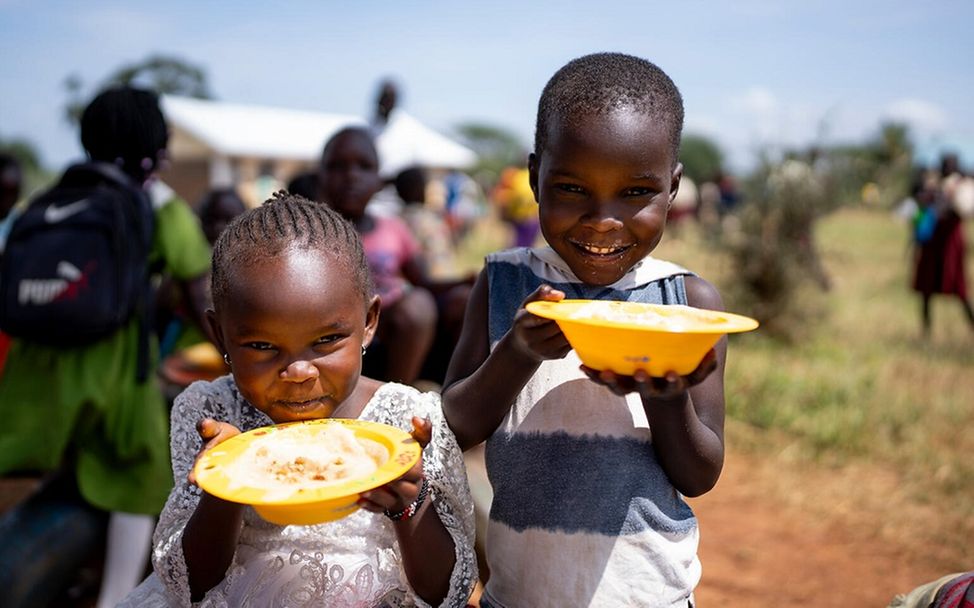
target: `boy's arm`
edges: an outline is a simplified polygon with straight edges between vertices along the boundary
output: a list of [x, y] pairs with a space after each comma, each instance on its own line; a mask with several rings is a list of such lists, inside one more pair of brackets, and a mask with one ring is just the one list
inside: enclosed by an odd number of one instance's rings
[[[727, 336], [720, 338], [713, 350], [717, 364], [704, 379], [687, 390], [681, 390], [671, 397], [661, 398], [643, 393], [643, 401], [652, 434], [652, 441], [657, 458], [676, 489], [686, 496], [698, 496], [707, 492], [715, 485], [722, 469], [724, 457], [724, 389], [723, 378], [727, 347]], [[686, 282], [688, 304], [700, 308], [723, 310], [721, 298], [715, 288], [704, 280], [697, 277], [687, 277]], [[701, 371], [714, 364], [708, 356], [701, 365]]]
[[[571, 349], [555, 322], [532, 315], [521, 308], [517, 314], [513, 326], [491, 352], [488, 331], [488, 291], [486, 270], [484, 268], [474, 284], [464, 319], [462, 332], [448, 368], [442, 393], [443, 409], [448, 422], [462, 450], [466, 450], [486, 440], [500, 424], [516, 397], [544, 359], [563, 357]], [[565, 297], [563, 293], [543, 285], [525, 301], [542, 299], [559, 300]]]
[[[727, 341], [723, 336], [693, 372], [683, 377], [671, 372], [662, 378], [653, 378], [640, 369], [632, 376], [621, 376], [607, 370], [598, 371], [582, 366], [583, 371], [593, 380], [619, 395], [635, 392], [640, 395], [650, 427], [653, 447], [658, 461], [676, 489], [686, 496], [698, 496], [710, 490], [716, 482], [722, 468], [724, 454], [723, 435], [724, 413], [723, 376]], [[709, 283], [696, 277], [687, 277], [686, 282], [688, 302], [692, 306], [716, 310], [724, 310], [719, 294]]]

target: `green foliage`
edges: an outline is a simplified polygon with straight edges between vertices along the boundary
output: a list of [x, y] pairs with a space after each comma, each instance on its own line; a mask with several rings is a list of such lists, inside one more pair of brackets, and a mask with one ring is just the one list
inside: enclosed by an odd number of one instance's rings
[[684, 173], [699, 184], [704, 182], [713, 180], [718, 173], [722, 170], [724, 161], [723, 154], [717, 144], [705, 136], [694, 134], [684, 134], [681, 142], [680, 159], [684, 166]]
[[[143, 60], [122, 65], [107, 77], [95, 90], [99, 90], [116, 85], [132, 85], [152, 90], [160, 94], [172, 94], [204, 99], [212, 98], [205, 70], [197, 65], [179, 58], [163, 55], [151, 55]], [[64, 85], [69, 97], [65, 110], [66, 117], [70, 123], [77, 125], [85, 106], [89, 101], [84, 93], [83, 83], [79, 76], [72, 74], [65, 79]]]
[[502, 170], [509, 166], [525, 166], [527, 159], [527, 152], [524, 144], [516, 134], [502, 127], [484, 123], [471, 122], [457, 125], [454, 129], [465, 144], [478, 154], [478, 162], [471, 171], [476, 180], [485, 188], [489, 188], [496, 183]]
[[814, 227], [819, 218], [834, 208], [835, 201], [827, 166], [794, 159], [775, 164], [764, 164], [744, 182], [744, 202], [733, 216], [725, 218], [718, 241], [732, 268], [733, 279], [726, 287], [727, 296], [738, 307], [758, 319], [767, 330], [787, 338], [795, 337], [794, 318], [814, 314], [814, 297], [798, 297], [810, 282], [823, 290], [828, 290], [829, 280], [816, 249]]
[[908, 129], [905, 125], [890, 123], [880, 126], [878, 133], [864, 144], [836, 147], [829, 151], [838, 198], [848, 203], [861, 202], [889, 209], [908, 195], [913, 169], [913, 147]]
[[22, 175], [21, 197], [25, 198], [37, 191], [50, 185], [55, 176], [44, 167], [40, 156], [35, 147], [31, 142], [21, 139], [6, 139], [0, 138], [0, 150], [13, 156], [20, 164]]

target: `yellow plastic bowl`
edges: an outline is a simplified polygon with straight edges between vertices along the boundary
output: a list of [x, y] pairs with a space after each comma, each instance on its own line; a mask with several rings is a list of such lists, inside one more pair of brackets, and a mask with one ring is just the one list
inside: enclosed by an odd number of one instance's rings
[[[228, 501], [251, 505], [260, 516], [269, 522], [282, 525], [308, 525], [337, 520], [358, 510], [357, 501], [361, 493], [383, 485], [400, 477], [418, 461], [422, 452], [420, 445], [406, 431], [375, 421], [337, 419], [320, 419], [258, 428], [231, 438], [205, 453], [194, 466], [197, 484], [206, 492]], [[353, 431], [357, 437], [371, 440], [385, 447], [388, 452], [388, 459], [369, 475], [315, 488], [298, 488], [288, 496], [264, 488], [241, 485], [227, 475], [228, 465], [241, 456], [254, 439], [294, 425], [302, 425], [308, 433], [320, 433], [329, 425], [342, 425]]]
[[740, 315], [679, 305], [665, 305], [599, 300], [564, 300], [559, 302], [537, 301], [528, 303], [526, 307], [531, 314], [555, 320], [584, 365], [597, 370], [609, 370], [622, 375], [632, 375], [641, 368], [652, 376], [661, 377], [671, 370], [683, 376], [693, 371], [722, 335], [753, 330], [759, 325], [756, 320]]

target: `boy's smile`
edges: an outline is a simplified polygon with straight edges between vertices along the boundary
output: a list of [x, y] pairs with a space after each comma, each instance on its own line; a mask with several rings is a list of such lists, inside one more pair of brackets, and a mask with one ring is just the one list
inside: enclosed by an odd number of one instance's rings
[[539, 156], [533, 154], [530, 161], [532, 187], [539, 201], [541, 228], [546, 240], [581, 281], [596, 285], [613, 284], [654, 249], [662, 236], [669, 204], [676, 192], [683, 168], [673, 160], [666, 127], [637, 112], [622, 107], [605, 114], [575, 116], [550, 123], [546, 147]]

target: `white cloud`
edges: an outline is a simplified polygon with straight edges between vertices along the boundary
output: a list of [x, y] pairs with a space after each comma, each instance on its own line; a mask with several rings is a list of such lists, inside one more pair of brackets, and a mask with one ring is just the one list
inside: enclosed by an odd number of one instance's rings
[[928, 135], [941, 133], [946, 130], [949, 122], [947, 113], [940, 105], [926, 100], [911, 98], [897, 100], [887, 105], [882, 114], [885, 119], [906, 123], [920, 134]]
[[732, 99], [732, 106], [737, 109], [744, 112], [754, 114], [759, 116], [778, 113], [780, 102], [772, 91], [764, 87], [758, 86], [754, 86], [742, 94]]

